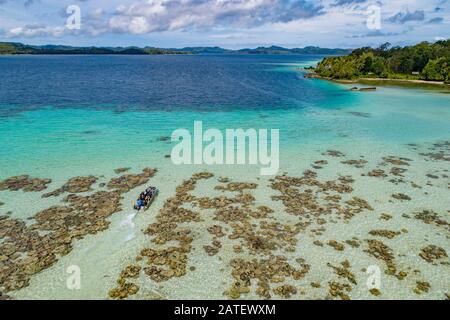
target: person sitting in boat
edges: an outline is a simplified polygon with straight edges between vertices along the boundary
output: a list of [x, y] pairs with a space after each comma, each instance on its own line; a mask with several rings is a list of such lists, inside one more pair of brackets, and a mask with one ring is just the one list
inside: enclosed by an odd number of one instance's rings
[[141, 208], [145, 206], [145, 201], [143, 199], [139, 198], [136, 202], [136, 204], [134, 206], [135, 209], [139, 211]]
[[140, 194], [138, 199], [135, 205], [134, 204], [134, 209], [138, 210], [138, 211], [143, 207], [147, 207], [148, 205], [152, 200], [155, 194], [157, 189], [154, 187], [150, 187]]
[[150, 187], [146, 189], [145, 194], [146, 194], [144, 202], [146, 207], [148, 203], [150, 203], [156, 192], [156, 188], [154, 187]]

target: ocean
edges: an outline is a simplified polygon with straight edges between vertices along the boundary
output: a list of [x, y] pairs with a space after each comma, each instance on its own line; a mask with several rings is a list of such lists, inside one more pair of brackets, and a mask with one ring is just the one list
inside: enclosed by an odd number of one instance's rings
[[[441, 89], [406, 88], [397, 86], [383, 86], [372, 92], [349, 91], [356, 84], [340, 84], [317, 79], [305, 79], [303, 67], [314, 65], [324, 57], [314, 55], [234, 55], [101, 56], [1, 56], [0, 62], [0, 180], [19, 175], [51, 179], [45, 190], [30, 192], [7, 190], [0, 191], [0, 215], [29, 225], [36, 221], [36, 214], [53, 206], [66, 205], [68, 192], [52, 197], [41, 196], [62, 186], [72, 177], [93, 175], [97, 179], [90, 190], [76, 194], [86, 196], [100, 190], [108, 191], [108, 181], [121, 175], [113, 171], [118, 168], [131, 168], [126, 173], [139, 174], [146, 166], [159, 171], [146, 183], [159, 188], [159, 195], [148, 211], [136, 213], [131, 205], [145, 185], [121, 193], [121, 209], [107, 217], [109, 225], [103, 230], [72, 240], [69, 252], [55, 255], [56, 261], [31, 274], [28, 283], [12, 291], [4, 287], [7, 276], [0, 277], [0, 292], [19, 299], [105, 299], [116, 285], [121, 272], [129, 265], [139, 263], [143, 269], [131, 281], [139, 286], [138, 293], [128, 295], [130, 299], [212, 299], [231, 298], [252, 299], [265, 297], [258, 288], [260, 282], [268, 285], [271, 298], [313, 299], [332, 298], [375, 299], [444, 299], [449, 293], [449, 225], [450, 96]], [[199, 180], [193, 194], [199, 198], [234, 194], [231, 190], [220, 191], [215, 186], [233, 182], [256, 183], [257, 187], [243, 190], [254, 197], [254, 206], [267, 206], [274, 211], [262, 217], [248, 216], [241, 222], [248, 232], [234, 237], [238, 228], [213, 210], [192, 202], [184, 205], [199, 214], [199, 220], [182, 221], [179, 225], [189, 229], [192, 238], [180, 272], [160, 280], [145, 267], [167, 265], [136, 259], [144, 248], [163, 250], [174, 242], [158, 243], [144, 230], [164, 217], [164, 205], [182, 181], [203, 170], [213, 173], [214, 177]], [[193, 131], [194, 121], [202, 121], [204, 128], [280, 129], [280, 168], [277, 176], [260, 176], [258, 165], [174, 165], [169, 156], [174, 145], [169, 138], [174, 130], [184, 128]], [[237, 274], [246, 268], [236, 263], [236, 259], [257, 259], [263, 262], [274, 256], [284, 257], [289, 264], [307, 271], [301, 277], [282, 271], [261, 271], [254, 265], [244, 289], [236, 288]], [[289, 190], [275, 184], [282, 177], [303, 177], [305, 170], [314, 170], [316, 182], [287, 180], [303, 192], [290, 198]], [[352, 190], [330, 200], [336, 190], [320, 184], [351, 176]], [[367, 287], [367, 268], [374, 265], [381, 269], [379, 294]], [[77, 265], [81, 272], [81, 287], [69, 290], [67, 267]], [[20, 264], [27, 250], [16, 248], [16, 257], [4, 254], [0, 266], [4, 268], [10, 260]], [[355, 197], [365, 200], [371, 209], [357, 201], [357, 210], [344, 204]], [[218, 237], [208, 231], [212, 225], [221, 225], [226, 236]], [[268, 241], [267, 248], [252, 247], [254, 237]], [[265, 226], [268, 222], [278, 224], [267, 239]], [[279, 228], [294, 228], [288, 242]], [[11, 238], [0, 232], [0, 248], [6, 244]], [[315, 199], [304, 198], [313, 192]], [[330, 211], [324, 218], [318, 213]]]

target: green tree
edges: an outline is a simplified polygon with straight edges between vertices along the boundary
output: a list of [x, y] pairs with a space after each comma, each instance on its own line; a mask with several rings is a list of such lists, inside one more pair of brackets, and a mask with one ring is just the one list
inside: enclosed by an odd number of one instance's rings
[[450, 58], [446, 57], [442, 57], [437, 59], [431, 60], [428, 63], [424, 68], [421, 74], [421, 78], [425, 80], [444, 81], [450, 81]]
[[351, 79], [366, 76], [373, 74], [379, 77], [386, 78], [390, 77], [401, 78], [410, 78], [412, 72], [419, 72], [422, 79], [429, 80], [449, 81], [450, 39], [432, 43], [422, 42], [414, 46], [407, 46], [402, 48], [397, 46], [390, 48], [390, 44], [386, 43], [375, 49], [368, 47], [356, 49], [348, 56], [334, 57], [325, 58], [322, 62], [317, 65], [316, 72], [321, 76], [339, 79]]

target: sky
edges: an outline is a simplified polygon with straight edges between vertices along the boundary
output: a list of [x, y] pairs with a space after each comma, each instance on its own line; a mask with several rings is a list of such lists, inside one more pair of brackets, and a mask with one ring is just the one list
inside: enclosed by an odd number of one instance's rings
[[0, 41], [17, 42], [36, 45], [41, 44], [56, 44], [78, 46], [148, 46], [170, 48], [180, 48], [190, 46], [219, 46], [232, 49], [274, 45], [289, 47], [318, 46], [332, 48], [352, 48], [364, 46], [377, 46], [386, 42], [396, 45], [408, 45], [424, 41], [432, 42], [450, 38], [450, 0], [262, 0], [0, 0]]

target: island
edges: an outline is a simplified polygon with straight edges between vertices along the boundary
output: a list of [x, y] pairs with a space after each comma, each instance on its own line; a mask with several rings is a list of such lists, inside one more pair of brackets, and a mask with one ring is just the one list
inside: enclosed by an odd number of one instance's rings
[[391, 81], [439, 84], [450, 84], [450, 39], [434, 42], [436, 43], [422, 42], [413, 46], [397, 47], [391, 47], [389, 43], [385, 43], [377, 48], [365, 47], [353, 50], [350, 54], [341, 56], [326, 57], [318, 64], [316, 68], [309, 68], [306, 77], [315, 78], [313, 77], [347, 82], [376, 81]]
[[324, 48], [313, 46], [309, 46], [302, 48], [284, 48], [279, 46], [261, 47], [250, 49], [248, 48], [235, 50], [218, 47], [198, 47], [168, 48], [146, 47], [142, 48], [136, 47], [79, 47], [59, 45], [44, 45], [40, 46], [9, 42], [0, 42], [0, 55], [18, 55], [29, 54], [33, 55], [52, 54], [62, 54], [71, 55], [80, 54], [99, 55], [97, 54], [106, 55], [118, 54], [127, 55], [146, 55], [179, 54], [272, 54], [276, 55], [281, 54], [305, 54], [328, 55], [343, 55], [351, 53], [352, 49], [328, 48]]
[[40, 46], [26, 45], [21, 43], [5, 42], [0, 42], [0, 55], [18, 55], [29, 54], [33, 55], [52, 54], [65, 54], [69, 55], [82, 54], [96, 55], [100, 54], [105, 55], [117, 54], [128, 55], [133, 55], [178, 54], [188, 54], [192, 52], [180, 50], [174, 50], [151, 47], [140, 48], [136, 47], [80, 47], [57, 45], [46, 45]]

